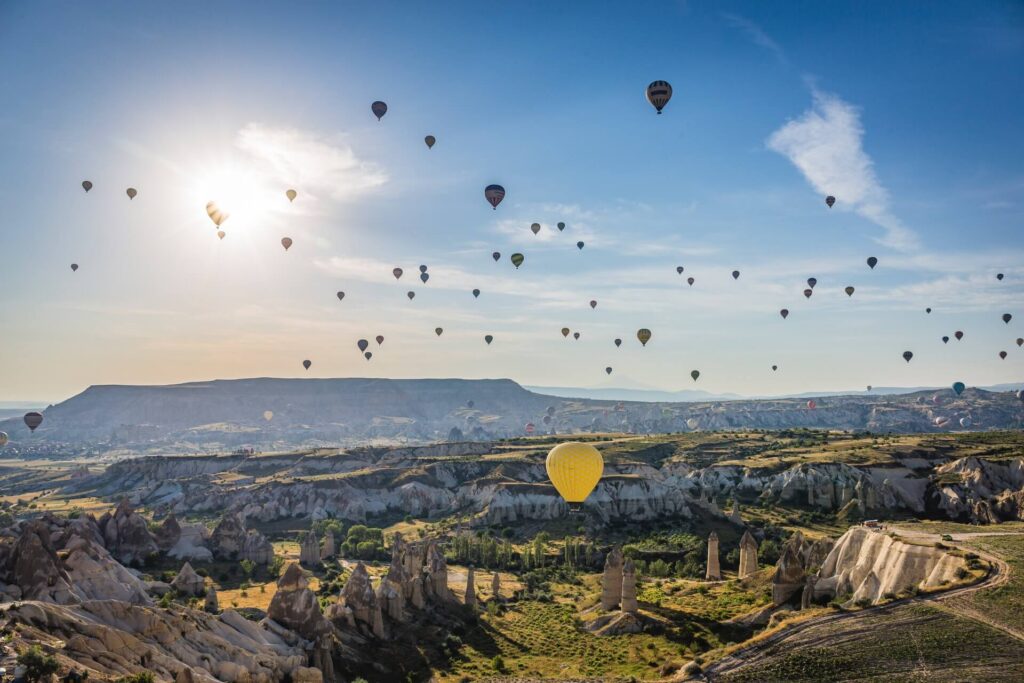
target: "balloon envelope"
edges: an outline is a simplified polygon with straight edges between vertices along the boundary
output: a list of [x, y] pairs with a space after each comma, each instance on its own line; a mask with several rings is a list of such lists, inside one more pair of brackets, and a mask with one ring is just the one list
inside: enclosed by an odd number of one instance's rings
[[621, 338], [616, 338], [614, 341], [614, 345], [615, 343], [616, 347], [620, 347], [622, 343], [622, 342]]
[[816, 278], [812, 277], [807, 279], [807, 283], [809, 287], [813, 289], [816, 286], [817, 282]]
[[134, 198], [138, 193], [136, 189], [131, 187], [126, 190], [126, 193], [130, 200], [134, 199]]
[[557, 445], [549, 451], [546, 460], [546, 468], [549, 478], [558, 492], [571, 507], [578, 508], [590, 494], [599, 482], [603, 472], [603, 459], [599, 451], [591, 445], [577, 442], [568, 442]]
[[847, 286], [844, 291], [846, 292], [848, 296], [852, 296], [855, 290], [856, 289], [852, 286]]
[[583, 249], [585, 245], [583, 241], [578, 241], [576, 244], [576, 245], [580, 251], [581, 250]]
[[311, 366], [311, 361], [309, 360], [304, 360], [302, 364], [305, 369], [308, 370]]
[[368, 348], [369, 343], [366, 339], [361, 339], [357, 341], [357, 345], [358, 349], [362, 352]]
[[561, 330], [563, 337], [567, 338], [570, 333], [571, 329], [567, 327], [563, 327]]
[[0, 448], [4, 447], [9, 442], [9, 438], [6, 432], [0, 431]]
[[563, 222], [558, 222], [557, 225], [557, 229], [560, 231], [564, 231], [566, 224]]
[[384, 338], [382, 335], [377, 335], [375, 339], [379, 346], [383, 344]]
[[785, 309], [785, 308], [780, 310], [780, 314], [783, 319], [785, 319], [788, 317], [789, 313], [788, 309]]
[[952, 388], [957, 395], [961, 395], [964, 390], [965, 390], [966, 386], [963, 382], [958, 381], [953, 383]]
[[31, 432], [33, 432], [40, 426], [43, 421], [43, 416], [40, 412], [32, 411], [25, 414], [23, 418], [24, 422]]
[[438, 328], [435, 328], [435, 333], [437, 336], [441, 336], [443, 332], [443, 328], [440, 327], [436, 327]]
[[420, 276], [421, 281], [425, 284], [429, 279], [429, 273], [423, 272]]
[[368, 362], [372, 357], [373, 356], [372, 352], [366, 351], [363, 355]]
[[739, 278], [740, 274], [740, 271], [736, 270], [735, 270], [733, 271], [732, 272], [732, 276], [734, 279], [734, 280]]
[[485, 335], [484, 339], [487, 344], [489, 345], [491, 344], [493, 340], [493, 336], [491, 335]]
[[403, 273], [404, 272], [402, 268], [397, 267], [392, 270], [393, 274], [396, 279], [400, 279]]
[[610, 366], [605, 368], [606, 374], [610, 375], [611, 374], [613, 369]]
[[872, 270], [877, 265], [878, 259], [875, 257], [869, 257], [866, 262]]
[[829, 208], [832, 208], [836, 200], [835, 197], [830, 195], [826, 197], [826, 203]]
[[410, 290], [410, 291], [407, 292], [407, 296], [409, 300], [413, 300], [415, 296], [415, 292]]
[[221, 210], [215, 202], [211, 201], [206, 204], [206, 210], [209, 217], [216, 227], [220, 227], [222, 223], [228, 219], [230, 214]]
[[345, 292], [341, 291], [338, 291], [337, 293], [337, 297], [339, 300], [343, 300], [345, 296]]
[[913, 357], [913, 353], [910, 351], [905, 351], [902, 355], [905, 361], [909, 363], [910, 361]]
[[288, 237], [281, 238], [281, 243], [285, 250], [287, 251], [293, 243], [292, 239]]
[[595, 309], [597, 305], [597, 301], [595, 300], [591, 300], [589, 303], [590, 307], [593, 309]]
[[693, 380], [696, 382], [700, 375], [700, 372], [697, 370], [693, 370], [690, 374]]
[[811, 410], [815, 409], [817, 404], [814, 400], [808, 400], [806, 404], [808, 409], [812, 409]]
[[474, 289], [473, 288], [472, 293], [475, 298], [478, 298], [481, 292], [482, 291], [478, 289]]
[[535, 235], [539, 233], [541, 226], [539, 223], [533, 223], [530, 228], [531, 230]]
[[263, 416], [266, 421], [270, 421], [273, 417], [273, 412], [268, 410], [263, 412]]
[[651, 339], [652, 335], [652, 331], [646, 328], [642, 328], [637, 331], [637, 338], [643, 346], [646, 346], [646, 343]]
[[72, 271], [75, 272], [79, 269], [79, 265], [76, 263], [72, 263], [70, 267], [71, 267]]
[[661, 114], [663, 109], [671, 99], [673, 90], [671, 86], [667, 81], [657, 80], [652, 82], [647, 86], [646, 93], [646, 97], [648, 101], [656, 110], [657, 114]]
[[436, 142], [436, 138], [432, 135], [427, 135], [424, 139], [425, 143], [429, 149], [433, 147]]
[[517, 270], [521, 266], [525, 259], [524, 255], [520, 253], [514, 253], [510, 258], [511, 261]]
[[500, 252], [496, 252], [498, 251], [492, 253], [492, 257], [495, 262], [499, 261], [501, 256]]
[[495, 211], [497, 207], [505, 197], [505, 190], [501, 185], [494, 184], [486, 186], [485, 190], [485, 198], [492, 206]]
[[92, 188], [93, 187], [93, 183], [92, 182], [88, 180], [84, 180], [81, 184], [85, 192], [89, 192]]
[[286, 195], [290, 202], [293, 202], [294, 200], [297, 196], [297, 192], [293, 189], [289, 189], [286, 191]]
[[1009, 313], [1003, 313], [1002, 318], [1003, 322], [1007, 324], [1011, 321], [1012, 317], [1013, 316]]
[[376, 117], [380, 120], [386, 113], [388, 109], [388, 107], [386, 103], [382, 101], [376, 101], [371, 104], [371, 110]]

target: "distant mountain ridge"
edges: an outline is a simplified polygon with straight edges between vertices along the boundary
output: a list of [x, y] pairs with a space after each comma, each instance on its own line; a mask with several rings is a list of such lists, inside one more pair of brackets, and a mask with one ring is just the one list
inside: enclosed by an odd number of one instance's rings
[[974, 430], [1024, 428], [1024, 406], [1012, 392], [995, 393], [969, 387], [959, 398], [949, 389], [931, 389], [904, 394], [817, 395], [813, 410], [803, 397], [760, 399], [724, 398], [684, 391], [690, 400], [650, 401], [582, 397], [568, 398], [534, 392], [508, 379], [377, 379], [373, 378], [295, 379], [256, 378], [194, 382], [165, 386], [98, 385], [44, 410], [44, 423], [31, 435], [19, 416], [0, 420], [11, 441], [3, 453], [8, 456], [43, 456], [61, 453], [163, 453], [231, 450], [244, 447], [265, 451], [389, 442], [481, 441], [537, 434], [596, 432], [662, 433], [698, 430], [819, 428], [907, 432], [925, 432], [964, 427]]

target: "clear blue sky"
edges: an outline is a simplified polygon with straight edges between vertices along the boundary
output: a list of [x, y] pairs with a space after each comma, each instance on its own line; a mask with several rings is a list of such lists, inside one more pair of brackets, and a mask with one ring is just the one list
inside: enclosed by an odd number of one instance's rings
[[[952, 383], [987, 384], [1024, 378], [1024, 308], [1024, 7], [1019, 2], [569, 3], [531, 2], [393, 3], [5, 3], [0, 4], [0, 286], [0, 400], [61, 399], [95, 383], [160, 383], [219, 377], [270, 376], [510, 377], [525, 384], [691, 388], [690, 370], [703, 373], [695, 388], [750, 394]], [[644, 87], [655, 78], [669, 80], [676, 92], [661, 117], [644, 101]], [[231, 213], [221, 242], [203, 207], [211, 199]], [[483, 187], [496, 181], [509, 192], [496, 212], [484, 202]], [[358, 353], [357, 339], [386, 336], [369, 363]], [[369, 110], [377, 98], [391, 107], [379, 124]], [[646, 349], [634, 339], [639, 326], [655, 332]], [[507, 261], [514, 250], [527, 256], [518, 272]], [[810, 301], [801, 294], [811, 276], [819, 280]], [[961, 343], [939, 341], [959, 329], [967, 334]], [[580, 341], [561, 338], [563, 325], [581, 333]], [[430, 283], [419, 283], [419, 264], [429, 265]], [[285, 234], [295, 241], [286, 254], [278, 242]]]

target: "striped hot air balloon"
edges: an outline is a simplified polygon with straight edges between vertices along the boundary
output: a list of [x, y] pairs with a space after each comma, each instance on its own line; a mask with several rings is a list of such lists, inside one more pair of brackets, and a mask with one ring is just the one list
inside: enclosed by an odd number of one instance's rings
[[672, 87], [667, 81], [657, 80], [652, 82], [647, 86], [646, 93], [647, 99], [656, 110], [659, 115], [672, 97]]

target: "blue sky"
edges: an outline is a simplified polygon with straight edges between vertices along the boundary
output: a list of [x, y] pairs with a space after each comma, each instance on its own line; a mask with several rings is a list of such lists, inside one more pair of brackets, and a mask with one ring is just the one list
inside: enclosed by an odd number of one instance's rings
[[[525, 384], [691, 388], [690, 370], [702, 371], [696, 389], [747, 394], [853, 389], [866, 385], [983, 384], [1021, 380], [1024, 354], [1013, 340], [1024, 335], [1024, 135], [1024, 8], [1018, 3], [528, 3], [10, 3], [0, 4], [0, 220], [1, 400], [60, 399], [96, 383], [160, 383], [219, 377], [273, 376], [510, 377]], [[655, 78], [671, 81], [675, 96], [658, 117], [642, 93]], [[203, 207], [212, 199], [231, 213], [221, 242]], [[485, 203], [482, 188], [495, 181], [509, 192], [496, 212]], [[358, 353], [356, 340], [386, 336], [369, 363]], [[642, 349], [633, 335], [640, 326], [654, 330], [653, 342]], [[368, 107], [379, 98], [391, 108], [379, 124]], [[802, 296], [808, 276], [819, 282], [810, 301]], [[518, 272], [507, 259], [514, 250], [527, 256]], [[561, 338], [563, 325], [581, 333], [580, 341]], [[417, 280], [419, 264], [429, 265], [429, 284]], [[285, 234], [295, 241], [286, 254], [278, 242]], [[939, 341], [960, 328], [965, 341]]]

